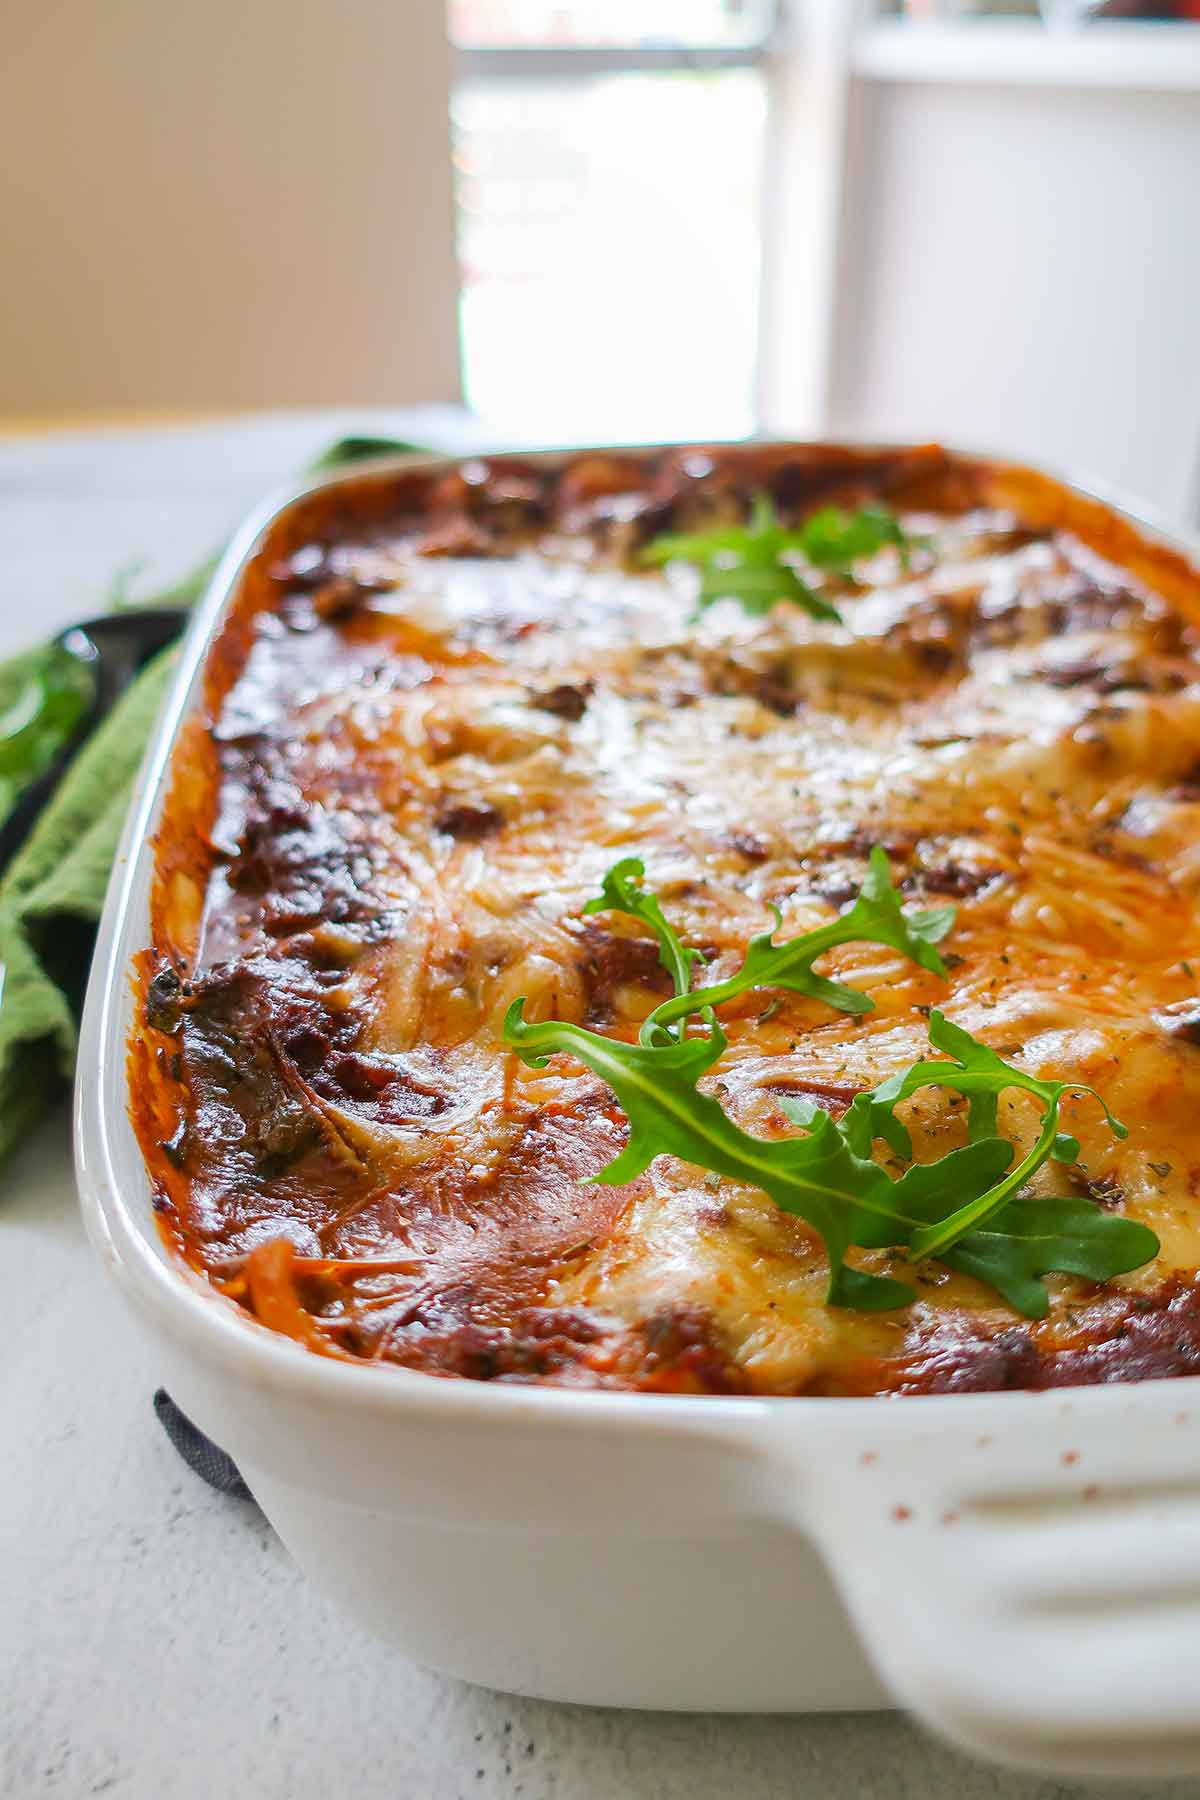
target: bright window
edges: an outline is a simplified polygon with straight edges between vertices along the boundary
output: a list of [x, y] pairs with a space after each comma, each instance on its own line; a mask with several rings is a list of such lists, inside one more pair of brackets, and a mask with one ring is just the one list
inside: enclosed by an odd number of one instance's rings
[[764, 38], [773, 10], [769, 0], [448, 0], [448, 15], [452, 40], [460, 47], [571, 46], [617, 45], [631, 47], [657, 44], [692, 47], [757, 44]]
[[530, 435], [620, 437], [738, 435], [753, 426], [766, 106], [765, 81], [757, 60], [767, 26], [766, 8], [702, 0], [589, 0], [558, 6], [550, 0], [453, 0], [450, 22], [461, 53], [454, 103], [464, 372], [468, 401], [486, 416], [515, 421]]

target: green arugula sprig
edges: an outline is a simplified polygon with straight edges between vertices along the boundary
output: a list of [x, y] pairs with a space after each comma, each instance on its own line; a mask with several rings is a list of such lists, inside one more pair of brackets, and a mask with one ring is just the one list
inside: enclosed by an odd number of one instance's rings
[[800, 529], [805, 559], [814, 566], [846, 578], [852, 576], [854, 564], [888, 546], [896, 547], [903, 567], [907, 567], [913, 542], [893, 513], [880, 506], [861, 508], [853, 513], [834, 507], [826, 507], [810, 515]]
[[874, 1001], [861, 991], [814, 973], [815, 959], [834, 947], [853, 942], [869, 942], [896, 949], [927, 970], [943, 976], [946, 967], [934, 946], [952, 929], [956, 911], [952, 905], [903, 913], [885, 851], [876, 845], [870, 853], [867, 874], [854, 904], [829, 924], [777, 945], [773, 937], [783, 920], [778, 906], [770, 905], [774, 927], [749, 939], [740, 968], [726, 980], [694, 991], [690, 983], [695, 966], [704, 961], [701, 951], [685, 948], [662, 912], [659, 900], [641, 885], [645, 870], [640, 858], [626, 858], [614, 865], [605, 876], [601, 893], [583, 907], [585, 915], [614, 910], [647, 924], [659, 942], [660, 963], [672, 976], [676, 994], [649, 1014], [639, 1034], [644, 1045], [679, 1038], [679, 1020], [753, 989], [771, 987], [803, 994], [847, 1013], [862, 1014], [874, 1009]]
[[700, 570], [697, 614], [722, 598], [735, 598], [750, 614], [765, 614], [780, 600], [796, 604], [815, 618], [840, 623], [838, 608], [799, 574], [795, 562], [847, 579], [855, 562], [891, 543], [906, 560], [910, 541], [893, 515], [879, 506], [850, 513], [829, 506], [813, 514], [796, 529], [781, 525], [770, 497], [762, 493], [754, 498], [748, 524], [716, 527], [698, 533], [660, 535], [641, 551], [641, 561], [654, 567], [678, 560], [695, 564]]
[[1069, 1163], [1075, 1161], [1081, 1149], [1077, 1140], [1058, 1131], [1060, 1100], [1069, 1092], [1090, 1095], [1099, 1102], [1111, 1131], [1119, 1138], [1127, 1137], [1127, 1128], [1114, 1117], [1094, 1088], [1084, 1083], [1043, 1081], [1015, 1068], [935, 1009], [929, 1018], [929, 1039], [934, 1048], [945, 1051], [947, 1060], [920, 1061], [868, 1094], [857, 1096], [843, 1122], [849, 1142], [866, 1154], [873, 1137], [881, 1136], [902, 1155], [912, 1156], [911, 1140], [893, 1111], [896, 1105], [926, 1085], [947, 1088], [968, 1096], [968, 1142], [995, 1135], [998, 1097], [1008, 1087], [1026, 1091], [1043, 1103], [1043, 1117], [1040, 1135], [1025, 1157], [1001, 1181], [945, 1217], [927, 1223], [914, 1233], [910, 1246], [915, 1255], [937, 1255], [999, 1211], [1048, 1159]]
[[[813, 975], [812, 960], [835, 943], [865, 941], [888, 944], [937, 974], [944, 968], [933, 946], [951, 926], [953, 909], [903, 914], [882, 849], [875, 849], [857, 902], [832, 925], [776, 946], [772, 932], [750, 942], [741, 969], [727, 981], [693, 990], [690, 982], [700, 953], [685, 947], [642, 882], [644, 868], [636, 858], [614, 865], [587, 911], [617, 910], [650, 925], [677, 992], [648, 1016], [634, 1045], [561, 1021], [527, 1024], [519, 998], [505, 1015], [504, 1037], [528, 1066], [541, 1068], [555, 1052], [572, 1055], [607, 1083], [630, 1121], [628, 1145], [595, 1179], [616, 1186], [636, 1178], [662, 1153], [765, 1191], [780, 1209], [807, 1220], [824, 1241], [830, 1264], [829, 1304], [886, 1311], [915, 1299], [912, 1286], [846, 1263], [850, 1248], [903, 1250], [913, 1260], [930, 1255], [991, 1285], [1018, 1311], [1037, 1319], [1049, 1309], [1043, 1275], [1058, 1270], [1101, 1281], [1139, 1266], [1157, 1254], [1158, 1241], [1148, 1227], [1107, 1213], [1083, 1197], [1025, 1198], [1021, 1192], [1047, 1159], [1075, 1160], [1080, 1146], [1058, 1130], [1060, 1101], [1067, 1092], [1096, 1092], [1080, 1083], [1043, 1082], [1013, 1067], [935, 1010], [929, 1018], [929, 1042], [946, 1057], [921, 1061], [856, 1098], [840, 1121], [809, 1099], [787, 1098], [782, 1107], [803, 1135], [765, 1140], [744, 1132], [697, 1083], [719, 1060], [728, 1043], [713, 1009], [748, 988], [783, 985], [855, 1014], [870, 1006], [868, 996]], [[920, 1089], [935, 1084], [968, 1096], [968, 1142], [929, 1164], [913, 1164], [911, 1138], [894, 1108]], [[1042, 1128], [1034, 1145], [1014, 1166], [1014, 1147], [996, 1132], [998, 1097], [1009, 1087], [1029, 1092], [1043, 1104]], [[911, 1165], [896, 1179], [870, 1157], [879, 1138]], [[1126, 1129], [1104, 1108], [1110, 1128], [1121, 1137]], [[700, 1031], [686, 1036], [692, 1015], [698, 1015]]]
[[860, 990], [815, 974], [812, 963], [829, 949], [854, 942], [872, 943], [895, 949], [929, 972], [944, 976], [946, 968], [935, 946], [952, 929], [956, 911], [952, 905], [904, 913], [892, 882], [886, 851], [876, 845], [870, 853], [867, 873], [856, 901], [833, 922], [778, 945], [773, 936], [783, 920], [778, 908], [772, 905], [774, 928], [750, 938], [741, 967], [725, 981], [694, 992], [680, 992], [652, 1012], [648, 1023], [661, 1028], [705, 1006], [715, 1007], [753, 988], [779, 988], [819, 1000], [839, 1011], [857, 1015], [873, 1011], [875, 1002]]

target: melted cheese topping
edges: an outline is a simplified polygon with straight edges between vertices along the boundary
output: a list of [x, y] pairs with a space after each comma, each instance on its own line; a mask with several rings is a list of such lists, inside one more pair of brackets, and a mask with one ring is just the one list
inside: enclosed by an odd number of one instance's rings
[[[1108, 1378], [1112, 1370], [1065, 1374], [1080, 1348], [1111, 1341], [1132, 1306], [1174, 1318], [1200, 1258], [1200, 1047], [1200, 661], [1195, 630], [1179, 612], [1077, 538], [978, 503], [929, 505], [927, 484], [837, 470], [848, 501], [885, 491], [920, 544], [908, 568], [886, 550], [835, 594], [844, 624], [817, 623], [786, 603], [759, 619], [726, 600], [694, 619], [695, 572], [641, 573], [628, 550], [664, 522], [643, 465], [619, 460], [515, 482], [503, 463], [354, 538], [342, 521], [259, 576], [274, 587], [242, 600], [240, 643], [203, 731], [218, 768], [169, 812], [161, 851], [157, 972], [135, 1058], [135, 1113], [176, 1243], [236, 1299], [317, 1349], [495, 1378], [787, 1393]], [[499, 1036], [508, 1004], [629, 1037], [664, 992], [654, 950], [629, 919], [582, 914], [615, 859], [636, 854], [679, 933], [709, 957], [707, 981], [727, 977], [775, 903], [788, 936], [823, 923], [857, 891], [871, 844], [884, 844], [907, 895], [959, 905], [945, 982], [874, 945], [836, 950], [821, 967], [869, 993], [876, 1010], [853, 1019], [791, 994], [750, 993], [721, 1010], [730, 1049], [707, 1083], [747, 1130], [785, 1132], [778, 1094], [806, 1091], [835, 1108], [922, 1054], [933, 1004], [1031, 1073], [1092, 1082], [1132, 1129], [1116, 1142], [1094, 1104], [1068, 1102], [1063, 1124], [1082, 1144], [1071, 1184], [1153, 1226], [1162, 1256], [1103, 1292], [1053, 1276], [1050, 1320], [1030, 1329], [988, 1289], [938, 1266], [865, 1252], [862, 1264], [916, 1281], [922, 1299], [906, 1312], [873, 1316], [826, 1308], [821, 1244], [765, 1197], [666, 1157], [622, 1191], [586, 1183], [622, 1145], [625, 1123], [606, 1087], [564, 1056], [537, 1072], [520, 1067]], [[763, 476], [752, 451], [676, 482], [669, 524], [743, 506]], [[963, 1141], [961, 1103], [934, 1089], [910, 1104], [918, 1159]], [[205, 803], [215, 808], [188, 892], [206, 891], [201, 928], [178, 917], [179, 842]], [[999, 1129], [1027, 1145], [1039, 1121], [1032, 1101], [1010, 1092]]]

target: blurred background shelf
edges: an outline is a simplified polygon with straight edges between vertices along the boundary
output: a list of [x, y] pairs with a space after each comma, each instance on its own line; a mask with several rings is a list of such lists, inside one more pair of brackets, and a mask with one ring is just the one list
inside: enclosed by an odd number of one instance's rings
[[1200, 26], [1183, 23], [1100, 23], [1057, 29], [1031, 19], [965, 19], [955, 22], [882, 21], [865, 26], [854, 39], [851, 56], [852, 73], [868, 80], [937, 82], [1200, 92]]

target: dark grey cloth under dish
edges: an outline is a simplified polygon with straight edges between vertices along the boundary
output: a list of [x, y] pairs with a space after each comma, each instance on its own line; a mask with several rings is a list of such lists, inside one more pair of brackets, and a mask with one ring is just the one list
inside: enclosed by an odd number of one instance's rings
[[201, 1432], [175, 1404], [165, 1390], [160, 1388], [154, 1393], [153, 1402], [155, 1412], [173, 1446], [190, 1469], [211, 1487], [221, 1493], [254, 1503], [253, 1496], [232, 1459]]

